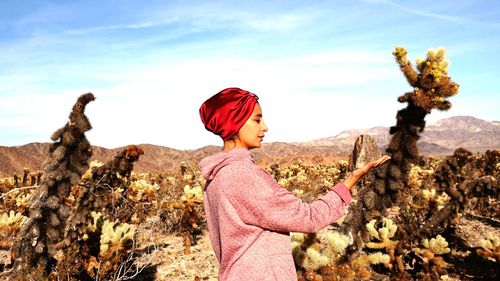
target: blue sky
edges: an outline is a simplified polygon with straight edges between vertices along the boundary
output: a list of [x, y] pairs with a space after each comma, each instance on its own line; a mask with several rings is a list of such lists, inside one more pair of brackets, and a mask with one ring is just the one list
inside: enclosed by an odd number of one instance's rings
[[226, 87], [239, 87], [258, 94], [269, 130], [264, 141], [304, 141], [335, 135], [347, 129], [394, 125], [396, 111], [405, 106], [395, 99], [410, 89], [391, 54], [396, 45], [408, 48], [411, 61], [424, 56], [429, 48], [445, 47], [450, 64], [448, 71], [453, 80], [460, 84], [460, 94], [451, 98], [452, 108], [446, 112], [434, 112], [428, 116], [428, 121], [459, 115], [470, 115], [490, 121], [500, 120], [500, 87], [497, 81], [500, 74], [500, 1], [387, 1], [383, 0], [343, 1], [110, 1], [1, 0], [0, 5], [0, 146], [12, 146], [35, 142], [48, 142], [53, 131], [64, 125], [72, 106], [79, 95], [90, 91], [98, 98], [88, 105], [86, 112], [94, 128], [86, 134], [92, 144], [111, 148], [131, 144], [148, 143], [182, 149], [193, 149], [212, 144], [221, 145], [220, 139], [204, 129], [197, 111], [204, 100]]

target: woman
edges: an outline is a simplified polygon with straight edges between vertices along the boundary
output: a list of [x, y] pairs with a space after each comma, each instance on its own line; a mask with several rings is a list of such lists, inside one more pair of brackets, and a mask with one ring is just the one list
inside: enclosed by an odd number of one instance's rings
[[307, 233], [316, 232], [339, 218], [351, 200], [350, 190], [365, 173], [388, 160], [389, 156], [384, 156], [351, 173], [344, 182], [334, 186], [331, 191], [310, 203], [304, 203], [290, 192], [278, 185], [272, 176], [256, 164], [249, 150], [260, 146], [268, 129], [264, 122], [261, 108], [256, 95], [238, 88], [228, 88], [216, 94], [203, 103], [200, 109], [200, 116], [206, 129], [220, 136], [223, 140], [223, 151], [203, 159], [198, 166], [207, 181], [204, 192], [204, 206], [211, 242], [220, 265], [219, 272], [219, 280], [297, 280], [296, 272], [291, 252], [290, 231]]

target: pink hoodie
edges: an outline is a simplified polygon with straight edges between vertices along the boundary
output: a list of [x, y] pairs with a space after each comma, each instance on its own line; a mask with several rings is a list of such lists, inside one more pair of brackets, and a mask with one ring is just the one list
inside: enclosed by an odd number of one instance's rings
[[228, 152], [221, 152], [205, 158], [198, 165], [207, 182], [204, 193], [204, 205], [211, 242], [220, 265], [219, 272], [219, 281], [230, 280], [297, 280], [296, 272], [292, 255], [289, 231], [307, 233], [316, 232], [336, 220], [343, 214], [345, 207], [351, 200], [351, 196], [347, 188], [342, 184], [338, 184], [329, 192], [310, 203], [304, 203], [290, 192], [279, 186], [271, 175], [254, 163], [253, 155], [246, 149], [236, 148]]

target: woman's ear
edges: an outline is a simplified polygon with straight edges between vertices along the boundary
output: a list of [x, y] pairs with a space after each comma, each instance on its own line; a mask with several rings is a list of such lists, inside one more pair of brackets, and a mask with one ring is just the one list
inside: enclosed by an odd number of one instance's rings
[[232, 143], [233, 141], [234, 147], [238, 147], [240, 143], [240, 139], [238, 134], [235, 134], [231, 139]]

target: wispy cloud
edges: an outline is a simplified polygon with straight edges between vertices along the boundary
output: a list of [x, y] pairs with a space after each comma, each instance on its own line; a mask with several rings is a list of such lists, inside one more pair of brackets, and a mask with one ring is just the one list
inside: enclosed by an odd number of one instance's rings
[[146, 21], [126, 24], [118, 25], [94, 26], [96, 27], [86, 28], [72, 29], [66, 30], [62, 33], [73, 35], [80, 35], [99, 32], [104, 31], [127, 30], [131, 30], [144, 29], [159, 27], [163, 26], [167, 26], [174, 23], [180, 19], [173, 17], [172, 18], [160, 20], [161, 21]]
[[[500, 21], [487, 21], [474, 19], [466, 16], [461, 16], [451, 15], [444, 13], [439, 13], [430, 11], [425, 9], [425, 7], [429, 7], [420, 2], [411, 2], [414, 4], [424, 8], [413, 8], [408, 5], [403, 5], [391, 0], [361, 0], [368, 3], [380, 4], [394, 7], [405, 12], [419, 16], [441, 20], [462, 25], [470, 24], [485, 25], [493, 27], [500, 27]], [[432, 6], [439, 7], [439, 3], [436, 3]], [[450, 6], [445, 6], [446, 10]], [[458, 0], [456, 5], [459, 5]]]

